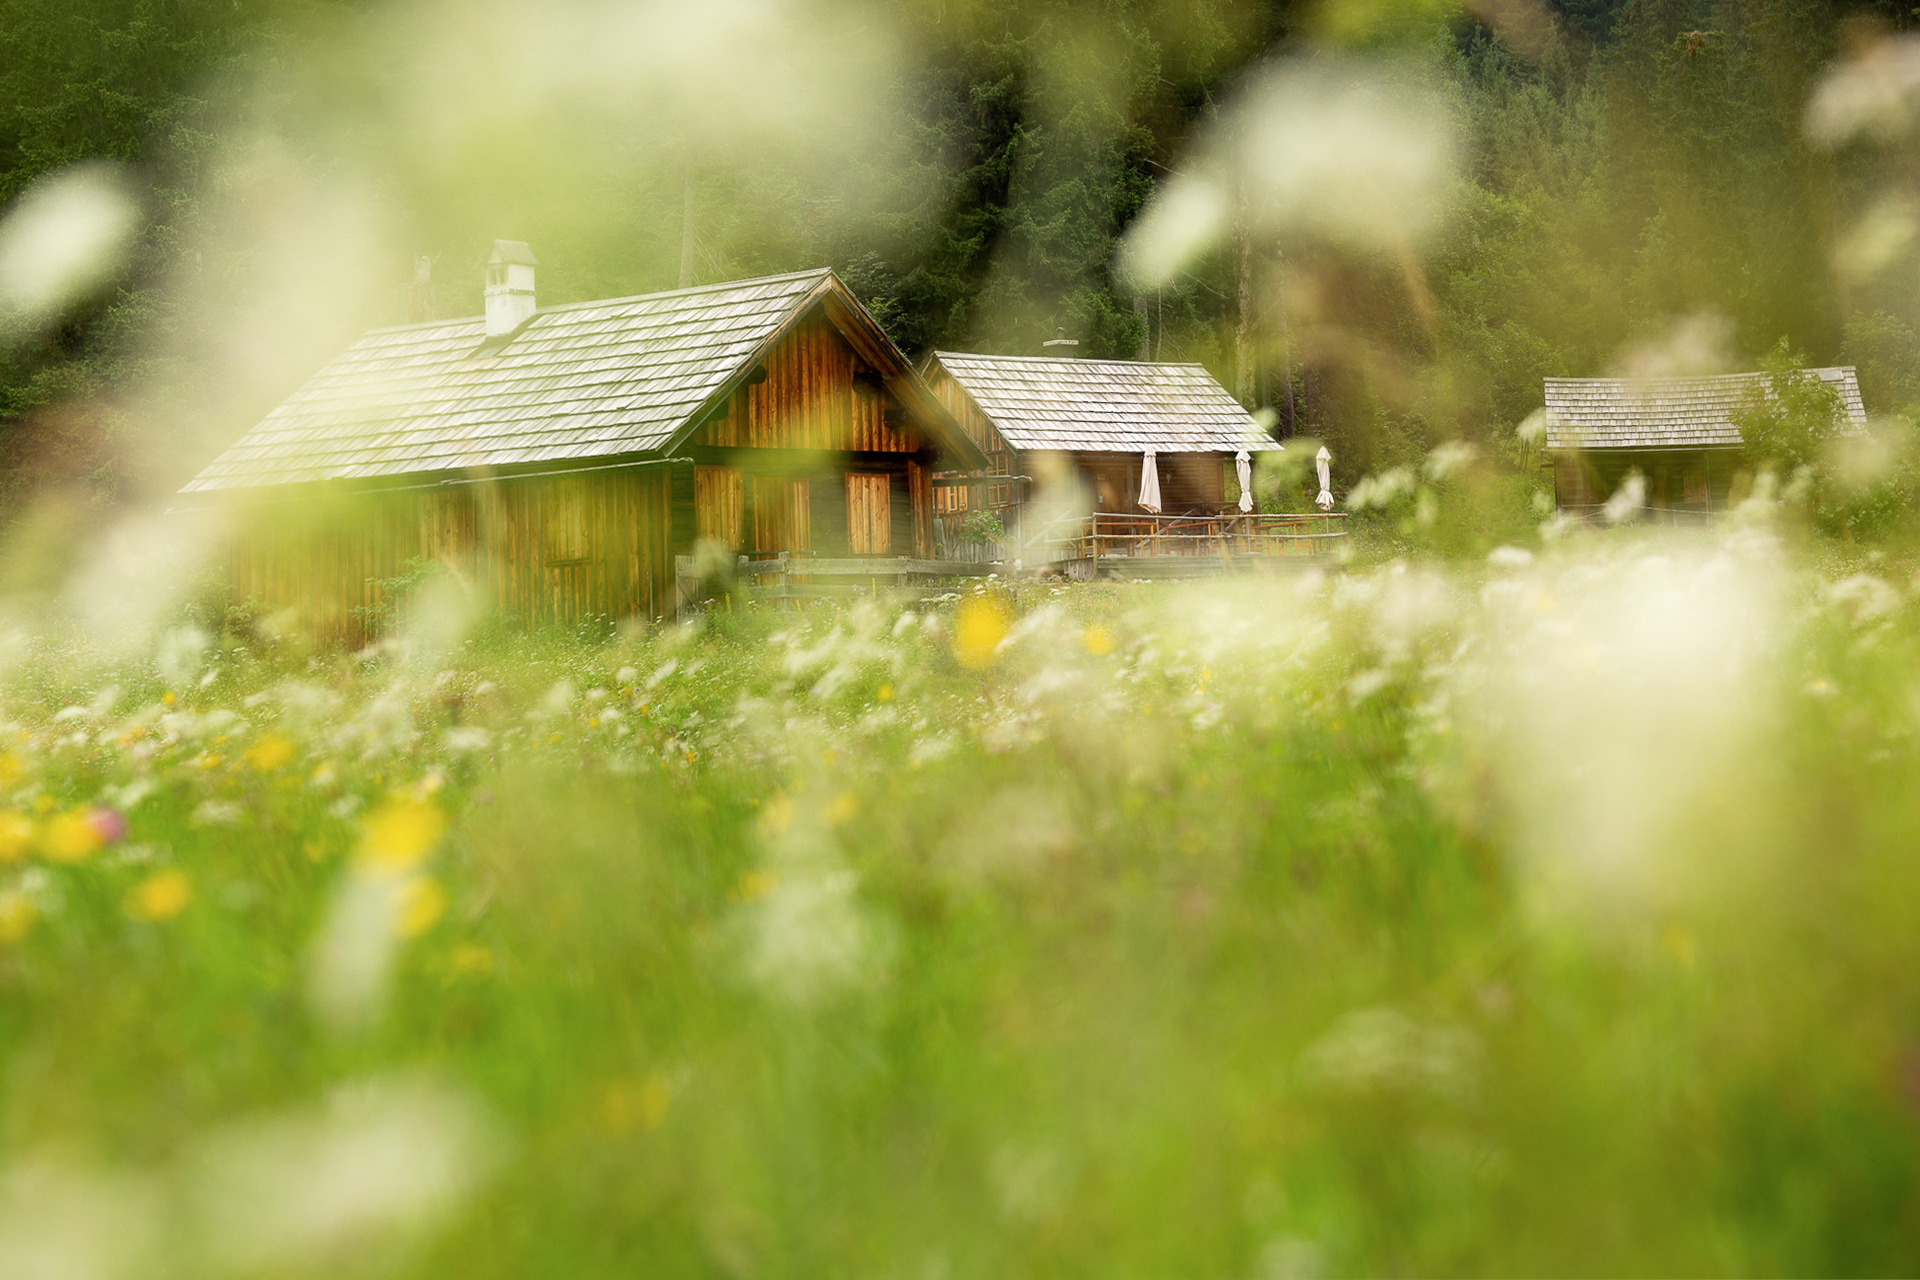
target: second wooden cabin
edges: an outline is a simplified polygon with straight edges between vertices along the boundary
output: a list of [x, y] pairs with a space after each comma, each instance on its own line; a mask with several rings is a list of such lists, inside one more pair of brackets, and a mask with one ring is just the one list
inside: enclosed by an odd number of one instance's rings
[[[1202, 365], [1186, 363], [1006, 356], [940, 351], [928, 357], [921, 370], [933, 392], [989, 460], [988, 475], [1010, 477], [1005, 484], [942, 484], [937, 502], [945, 518], [982, 506], [1003, 513], [1016, 513], [1033, 498], [1047, 499], [1047, 486], [1071, 489], [1057, 505], [1082, 511], [1138, 515], [1213, 516], [1237, 508], [1241, 496], [1235, 457], [1280, 447]], [[1156, 487], [1160, 496], [1156, 510], [1141, 500]], [[1143, 485], [1150, 467], [1156, 484]]]

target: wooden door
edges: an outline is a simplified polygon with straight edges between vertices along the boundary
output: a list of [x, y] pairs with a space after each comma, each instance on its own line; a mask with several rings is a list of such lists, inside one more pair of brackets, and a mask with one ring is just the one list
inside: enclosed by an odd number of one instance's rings
[[892, 534], [890, 477], [886, 474], [848, 473], [846, 477], [847, 493], [847, 515], [849, 550], [854, 555], [886, 555], [891, 553]]
[[755, 551], [761, 553], [811, 551], [810, 489], [807, 480], [761, 476], [754, 478], [753, 526]]
[[716, 542], [733, 551], [741, 550], [742, 541], [743, 507], [743, 476], [739, 468], [719, 466], [698, 466], [695, 470], [695, 503], [696, 537]]

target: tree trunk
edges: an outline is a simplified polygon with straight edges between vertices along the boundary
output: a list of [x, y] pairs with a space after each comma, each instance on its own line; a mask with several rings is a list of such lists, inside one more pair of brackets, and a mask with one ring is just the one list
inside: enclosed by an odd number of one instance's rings
[[683, 204], [683, 228], [678, 287], [682, 289], [692, 287], [694, 283], [693, 187], [690, 173], [685, 180]]

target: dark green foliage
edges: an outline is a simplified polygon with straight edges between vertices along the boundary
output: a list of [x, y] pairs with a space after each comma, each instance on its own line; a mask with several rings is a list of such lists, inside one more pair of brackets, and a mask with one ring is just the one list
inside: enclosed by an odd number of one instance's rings
[[1844, 406], [1837, 391], [1822, 380], [1805, 375], [1806, 362], [1782, 339], [1766, 361], [1769, 393], [1756, 396], [1736, 418], [1749, 459], [1759, 465], [1770, 466], [1785, 474], [1822, 465], [1827, 448], [1844, 426]]

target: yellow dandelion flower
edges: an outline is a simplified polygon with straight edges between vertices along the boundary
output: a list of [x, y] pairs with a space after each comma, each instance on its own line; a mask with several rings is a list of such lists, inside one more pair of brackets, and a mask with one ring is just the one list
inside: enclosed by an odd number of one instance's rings
[[49, 820], [42, 835], [42, 850], [49, 859], [60, 862], [73, 863], [85, 860], [103, 845], [103, 838], [83, 809], [61, 814]]
[[770, 873], [756, 870], [751, 870], [742, 874], [735, 887], [733, 897], [742, 902], [752, 902], [766, 897], [777, 883], [777, 877]]
[[608, 1085], [602, 1098], [601, 1113], [607, 1128], [617, 1135], [629, 1133], [637, 1127], [649, 1132], [657, 1129], [664, 1120], [671, 1104], [673, 1090], [671, 1082], [663, 1075], [657, 1072], [638, 1082], [629, 1079], [617, 1080]]
[[430, 930], [444, 916], [447, 905], [447, 894], [440, 882], [429, 876], [415, 876], [409, 878], [398, 887], [398, 908], [395, 918], [395, 931], [403, 938], [416, 938]]
[[169, 920], [180, 914], [192, 899], [192, 885], [185, 873], [177, 869], [167, 869], [155, 873], [139, 883], [129, 894], [126, 901], [126, 913], [133, 918], [157, 923]]
[[454, 947], [449, 956], [450, 977], [487, 977], [493, 973], [495, 966], [493, 953], [485, 946], [472, 943], [464, 943]]
[[836, 797], [829, 806], [827, 816], [830, 823], [836, 826], [842, 825], [856, 815], [860, 808], [859, 797], [848, 791]]
[[33, 842], [35, 831], [33, 822], [23, 814], [9, 811], [0, 813], [0, 861], [16, 861], [22, 856]]
[[892, 700], [894, 696], [894, 687], [889, 683], [885, 683], [880, 686], [876, 695], [879, 702], [887, 702]]
[[177, 700], [175, 693], [171, 691], [167, 691], [163, 695], [161, 700], [165, 706], [172, 706], [176, 704]]
[[1116, 643], [1112, 633], [1102, 625], [1096, 624], [1085, 628], [1081, 638], [1083, 647], [1088, 654], [1098, 657], [1108, 655], [1114, 651]]
[[33, 806], [36, 812], [44, 814], [50, 812], [55, 806], [55, 802], [52, 796], [42, 792], [33, 800]]
[[396, 795], [372, 813], [363, 824], [359, 855], [364, 864], [383, 871], [396, 872], [408, 870], [426, 858], [436, 846], [447, 824], [446, 816], [433, 801]]
[[1008, 630], [1010, 617], [1006, 604], [996, 596], [972, 596], [960, 605], [956, 621], [954, 647], [956, 656], [962, 664], [970, 669], [982, 669], [992, 663]]
[[23, 772], [22, 762], [14, 752], [0, 752], [0, 786], [9, 785], [18, 780]]
[[792, 821], [793, 813], [793, 805], [791, 799], [782, 793], [769, 798], [762, 812], [760, 825], [763, 833], [770, 836], [778, 835], [785, 831]]
[[36, 913], [31, 899], [17, 889], [0, 892], [0, 944], [11, 944], [20, 942], [30, 930]]
[[247, 764], [256, 771], [264, 773], [278, 770], [290, 762], [295, 753], [295, 745], [284, 737], [277, 735], [268, 735], [247, 748], [243, 754]]
[[646, 1131], [657, 1129], [664, 1120], [672, 1100], [672, 1088], [670, 1082], [658, 1073], [653, 1073], [642, 1083], [640, 1091], [640, 1123]]

